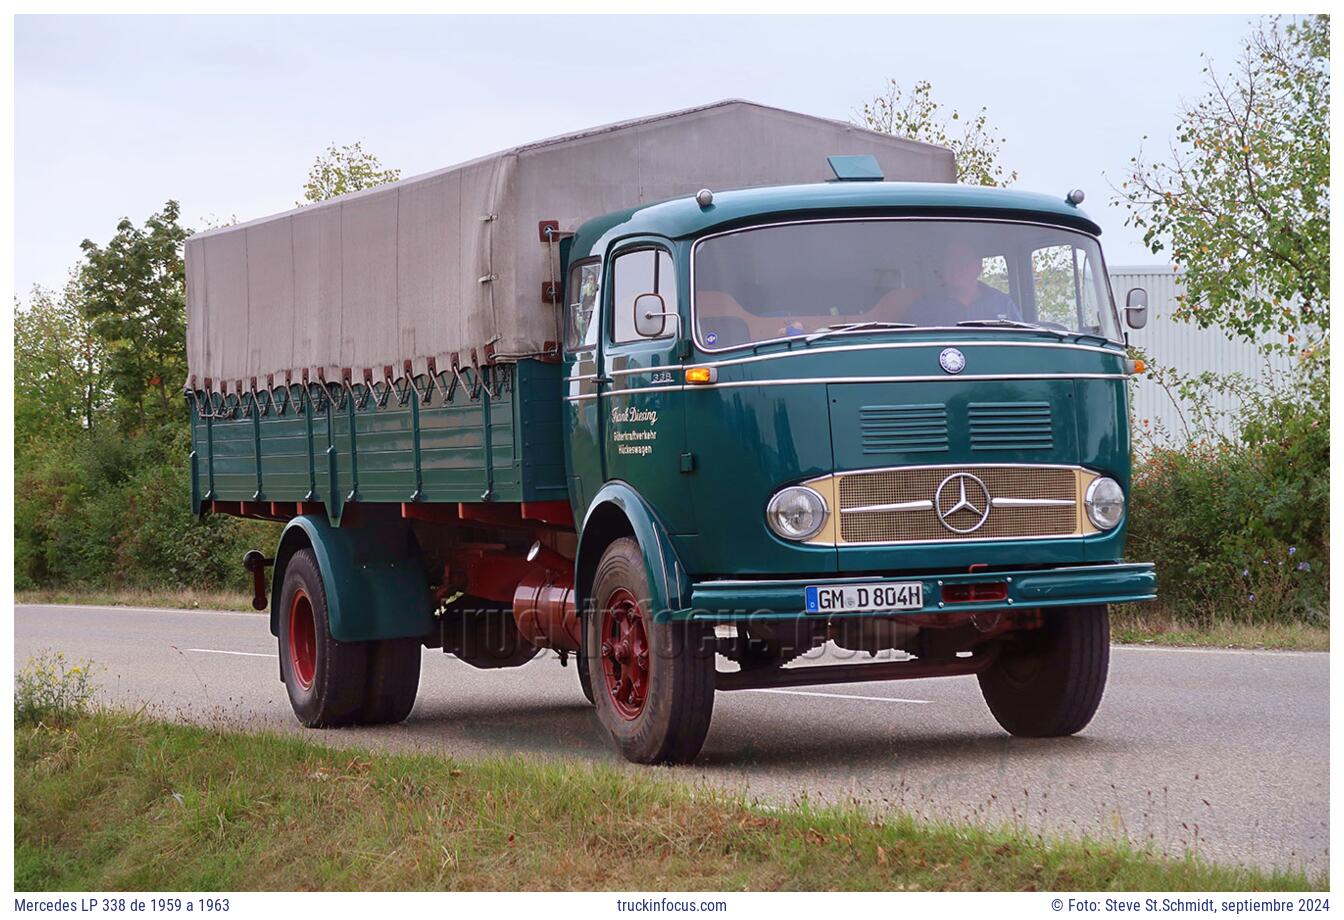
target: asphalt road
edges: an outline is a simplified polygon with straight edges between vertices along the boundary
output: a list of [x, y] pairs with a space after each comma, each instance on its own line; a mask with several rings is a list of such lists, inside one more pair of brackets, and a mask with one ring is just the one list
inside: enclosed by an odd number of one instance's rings
[[[1077, 737], [1042, 740], [1010, 738], [992, 720], [973, 677], [717, 694], [711, 731], [699, 761], [674, 773], [743, 792], [765, 803], [853, 799], [877, 810], [899, 808], [927, 817], [1015, 824], [1028, 831], [1149, 841], [1174, 854], [1192, 850], [1211, 860], [1324, 871], [1328, 864], [1328, 654], [1175, 649], [1115, 648], [1107, 694], [1093, 723]], [[274, 641], [262, 616], [245, 613], [19, 605], [15, 614], [16, 667], [41, 648], [93, 660], [103, 666], [99, 681], [105, 701], [180, 720], [305, 733], [313, 740], [470, 756], [518, 752], [622, 764], [580, 692], [574, 669], [540, 656], [519, 670], [480, 671], [435, 650], [426, 650], [418, 701], [407, 722], [399, 726], [308, 733], [294, 721], [278, 671]]]

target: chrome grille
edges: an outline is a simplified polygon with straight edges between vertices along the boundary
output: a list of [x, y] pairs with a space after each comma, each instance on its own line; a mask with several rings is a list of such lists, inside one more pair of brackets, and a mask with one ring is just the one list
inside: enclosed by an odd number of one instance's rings
[[[847, 543], [873, 543], [983, 539], [1031, 538], [1074, 535], [1078, 532], [1077, 481], [1074, 469], [1064, 467], [1007, 466], [911, 467], [840, 475], [838, 484], [840, 540]], [[944, 526], [934, 507], [938, 486], [949, 476], [962, 472], [971, 474], [984, 483], [992, 503], [983, 525], [968, 533], [958, 533]], [[993, 504], [992, 499], [1026, 500], [1025, 504]], [[864, 511], [860, 508], [901, 505], [897, 509]], [[969, 526], [976, 518], [965, 519], [965, 511], [957, 526]]]

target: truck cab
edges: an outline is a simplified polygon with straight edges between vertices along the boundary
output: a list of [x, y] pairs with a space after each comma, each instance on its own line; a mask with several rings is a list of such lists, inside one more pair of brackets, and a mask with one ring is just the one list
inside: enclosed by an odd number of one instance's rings
[[[1133, 372], [1098, 241], [1100, 230], [1071, 200], [1008, 190], [918, 183], [842, 182], [701, 193], [600, 218], [580, 226], [567, 250], [562, 384], [567, 476], [579, 534], [574, 595], [587, 614], [587, 662], [604, 722], [634, 759], [667, 759], [680, 734], [704, 737], [701, 727], [667, 724], [647, 739], [650, 701], [707, 678], [721, 690], [918, 676], [978, 674], [991, 710], [1009, 732], [1046, 735], [1075, 733], [1091, 719], [1104, 687], [1109, 638], [1106, 605], [1155, 597], [1154, 567], [1124, 562], [1125, 501], [1131, 482], [1126, 378]], [[826, 645], [833, 655], [887, 659], [862, 664], [785, 665]], [[714, 671], [712, 651], [737, 663], [737, 670]]]

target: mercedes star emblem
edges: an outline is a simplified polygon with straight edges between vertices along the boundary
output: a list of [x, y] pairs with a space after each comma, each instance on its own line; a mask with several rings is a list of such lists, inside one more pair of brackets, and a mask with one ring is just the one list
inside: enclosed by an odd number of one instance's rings
[[954, 533], [964, 534], [976, 531], [986, 522], [990, 510], [991, 498], [983, 481], [969, 473], [959, 472], [948, 476], [939, 484], [935, 496], [935, 510], [943, 526]]
[[939, 354], [939, 361], [940, 365], [944, 371], [950, 374], [958, 374], [966, 367], [966, 360], [964, 355], [958, 348], [946, 348]]

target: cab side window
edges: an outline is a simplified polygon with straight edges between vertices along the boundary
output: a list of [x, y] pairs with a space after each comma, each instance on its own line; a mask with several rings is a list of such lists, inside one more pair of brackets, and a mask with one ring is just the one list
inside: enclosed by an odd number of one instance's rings
[[1053, 322], [1072, 330], [1097, 334], [1101, 327], [1100, 315], [1103, 305], [1098, 299], [1097, 270], [1087, 252], [1069, 244], [1060, 244], [1037, 249], [1032, 254], [1032, 268], [1038, 321]]
[[[670, 254], [664, 250], [651, 248], [627, 252], [617, 256], [612, 267], [613, 343], [633, 342], [642, 338], [635, 327], [634, 302], [639, 296], [645, 294], [659, 294], [662, 298], [665, 312], [676, 313], [678, 309], [677, 298], [677, 281], [674, 263]], [[676, 329], [676, 321], [670, 320], [661, 325], [661, 332], [656, 338], [672, 334]]]
[[[1093, 260], [1089, 254], [1075, 251], [1075, 262], [1080, 263], [1077, 270], [1079, 278], [1079, 330], [1097, 334], [1101, 329], [1101, 313], [1103, 306], [1098, 299], [1098, 290], [1105, 290], [1104, 286], [1098, 286], [1097, 277], [1101, 267], [1094, 265]], [[1104, 309], [1111, 308], [1108, 303]]]
[[567, 290], [565, 348], [571, 352], [593, 347], [596, 343], [597, 324], [592, 321], [598, 300], [601, 272], [600, 262], [594, 260], [574, 266], [571, 271]]

